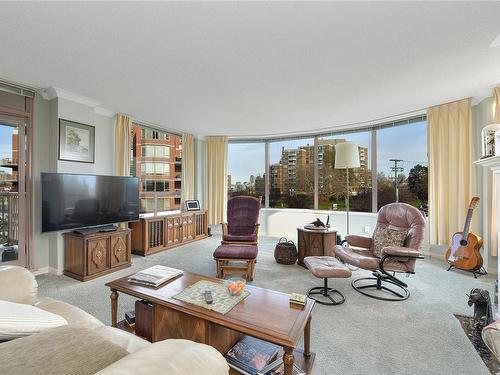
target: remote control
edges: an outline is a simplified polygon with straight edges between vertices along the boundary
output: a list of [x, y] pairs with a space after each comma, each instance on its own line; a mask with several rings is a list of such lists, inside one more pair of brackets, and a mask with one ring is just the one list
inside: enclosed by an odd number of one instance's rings
[[212, 304], [213, 303], [213, 299], [212, 294], [210, 290], [206, 290], [204, 293], [205, 302], [208, 304]]

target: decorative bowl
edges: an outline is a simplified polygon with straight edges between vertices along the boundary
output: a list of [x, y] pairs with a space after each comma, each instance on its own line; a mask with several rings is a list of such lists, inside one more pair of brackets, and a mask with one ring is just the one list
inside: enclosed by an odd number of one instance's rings
[[241, 277], [231, 277], [226, 280], [226, 286], [230, 295], [235, 296], [239, 295], [245, 288], [246, 283], [246, 279]]

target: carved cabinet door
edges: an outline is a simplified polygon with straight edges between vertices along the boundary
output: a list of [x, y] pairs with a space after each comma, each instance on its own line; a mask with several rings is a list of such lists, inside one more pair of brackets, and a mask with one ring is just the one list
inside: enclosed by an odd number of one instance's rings
[[194, 239], [194, 215], [186, 215], [182, 216], [182, 241], [189, 241]]
[[180, 217], [175, 217], [172, 219], [173, 223], [173, 231], [172, 239], [174, 244], [181, 242], [182, 238], [182, 218]]
[[118, 265], [124, 264], [128, 262], [130, 257], [130, 254], [127, 243], [128, 239], [128, 235], [118, 235], [111, 237], [111, 267], [120, 266]]
[[87, 271], [87, 275], [90, 275], [104, 271], [109, 268], [110, 263], [109, 244], [108, 239], [97, 239], [88, 241], [87, 262], [88, 267]]

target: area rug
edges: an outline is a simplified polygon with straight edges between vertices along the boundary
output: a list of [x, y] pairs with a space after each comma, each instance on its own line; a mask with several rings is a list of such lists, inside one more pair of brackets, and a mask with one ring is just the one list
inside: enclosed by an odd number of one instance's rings
[[466, 335], [469, 339], [485, 364], [488, 368], [492, 374], [498, 374], [496, 360], [494, 356], [485, 344], [481, 336], [481, 329], [476, 328], [475, 318], [461, 315], [454, 315], [459, 321]]
[[[201, 307], [218, 312], [224, 315], [228, 313], [231, 309], [251, 293], [244, 289], [239, 295], [235, 296], [230, 295], [225, 285], [224, 284], [216, 283], [205, 280], [201, 280], [183, 290], [183, 291], [172, 297], [175, 299], [194, 304]], [[204, 293], [206, 290], [210, 290], [212, 294], [213, 300], [213, 304], [208, 304], [205, 302]]]

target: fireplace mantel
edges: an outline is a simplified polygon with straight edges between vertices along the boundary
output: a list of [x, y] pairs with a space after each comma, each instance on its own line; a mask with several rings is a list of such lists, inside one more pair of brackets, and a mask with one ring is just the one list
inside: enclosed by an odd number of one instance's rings
[[[489, 173], [483, 173], [483, 197], [488, 197], [492, 195], [496, 195], [497, 207], [491, 207], [491, 210], [496, 210], [496, 212], [500, 212], [500, 199], [498, 199], [499, 191], [492, 191], [492, 179], [496, 180], [496, 186], [500, 187], [500, 155], [498, 156], [494, 156], [477, 160], [473, 164], [478, 166], [482, 166], [485, 170], [491, 171], [491, 180], [488, 176]], [[487, 209], [483, 213], [483, 226], [488, 229], [484, 230], [483, 237], [484, 237], [486, 246], [487, 246], [489, 242], [486, 233], [489, 233], [490, 223], [490, 217]], [[496, 319], [500, 319], [500, 304], [496, 309]], [[497, 270], [500, 270], [500, 255], [497, 258]], [[498, 236], [498, 248], [500, 251], [500, 236]]]
[[473, 163], [476, 165], [486, 167], [490, 169], [495, 172], [500, 171], [500, 155], [496, 156], [494, 156], [482, 159], [477, 160]]

